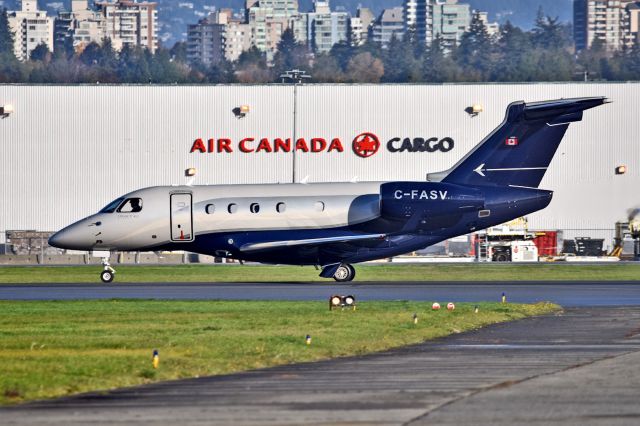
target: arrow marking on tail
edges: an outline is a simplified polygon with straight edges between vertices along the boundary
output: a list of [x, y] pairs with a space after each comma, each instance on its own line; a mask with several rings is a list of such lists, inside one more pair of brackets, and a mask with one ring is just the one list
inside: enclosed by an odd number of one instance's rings
[[480, 176], [485, 177], [485, 176], [484, 172], [505, 171], [520, 171], [541, 170], [547, 170], [547, 167], [534, 167], [512, 168], [494, 168], [486, 169], [484, 168], [485, 164], [482, 164], [475, 169], [474, 168], [474, 172], [478, 173]]

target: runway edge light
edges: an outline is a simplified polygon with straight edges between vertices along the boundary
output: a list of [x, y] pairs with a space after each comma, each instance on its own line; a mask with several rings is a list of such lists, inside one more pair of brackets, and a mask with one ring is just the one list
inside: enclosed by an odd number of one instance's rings
[[159, 354], [158, 350], [154, 350], [153, 352], [152, 363], [154, 369], [157, 369], [159, 366]]
[[306, 345], [311, 345], [312, 340], [310, 335], [308, 334], [307, 333], [305, 340]]
[[506, 294], [504, 291], [502, 294], [501, 301], [503, 304], [506, 303], [507, 299], [506, 298]]

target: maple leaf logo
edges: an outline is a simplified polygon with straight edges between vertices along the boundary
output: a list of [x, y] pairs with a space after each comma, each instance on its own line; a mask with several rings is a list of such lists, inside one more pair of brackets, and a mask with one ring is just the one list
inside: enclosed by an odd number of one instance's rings
[[378, 137], [371, 133], [362, 133], [354, 138], [352, 145], [353, 150], [355, 154], [363, 158], [367, 158], [373, 155], [378, 151], [380, 147], [380, 143]]

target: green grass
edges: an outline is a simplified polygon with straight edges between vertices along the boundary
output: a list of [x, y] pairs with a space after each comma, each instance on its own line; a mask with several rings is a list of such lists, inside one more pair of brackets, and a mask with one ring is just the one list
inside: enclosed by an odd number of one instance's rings
[[[640, 263], [592, 264], [540, 264], [390, 264], [356, 265], [357, 274], [356, 281], [484, 281], [563, 280], [640, 280]], [[117, 272], [115, 283], [136, 282], [326, 282], [313, 267], [248, 265], [194, 265], [160, 266], [116, 265]], [[13, 283], [46, 283], [55, 282], [78, 283], [100, 283], [99, 278], [100, 266], [64, 266], [0, 267], [0, 284]]]
[[[147, 301], [112, 300], [108, 301], [0, 302], [0, 405], [94, 390], [102, 390], [163, 380], [228, 373], [289, 363], [368, 353], [419, 342], [480, 327], [488, 324], [553, 312], [560, 307], [547, 303], [530, 305], [482, 303], [478, 314], [473, 313], [473, 304], [459, 304], [454, 312], [430, 310], [430, 302], [364, 302], [354, 311], [329, 311], [325, 302]], [[151, 360], [154, 348], [160, 352], [160, 368], [153, 370]], [[312, 344], [307, 346], [304, 339], [307, 334], [312, 335]], [[415, 311], [420, 321], [414, 326], [412, 318]]]

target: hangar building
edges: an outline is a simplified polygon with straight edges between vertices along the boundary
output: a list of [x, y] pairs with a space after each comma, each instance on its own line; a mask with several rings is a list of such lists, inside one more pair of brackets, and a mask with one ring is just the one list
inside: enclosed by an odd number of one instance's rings
[[[197, 168], [194, 184], [206, 184], [394, 180], [426, 180], [426, 174], [447, 169], [503, 121], [506, 105], [515, 100], [533, 101], [582, 96], [607, 96], [613, 103], [585, 112], [584, 121], [571, 125], [540, 187], [556, 191], [550, 207], [529, 217], [530, 229], [563, 230], [565, 237], [586, 236], [612, 239], [615, 221], [626, 219], [628, 210], [640, 206], [640, 84], [565, 83], [559, 84], [368, 85], [136, 86], [84, 85], [74, 86], [0, 85], [0, 107], [12, 105], [0, 121], [0, 243], [6, 230], [23, 229], [53, 231], [96, 211], [118, 196], [143, 186], [185, 184], [184, 169]], [[366, 132], [378, 138], [381, 148], [375, 153], [353, 150], [353, 141]], [[616, 176], [614, 169], [626, 164], [628, 173]], [[428, 150], [412, 152], [416, 141]], [[302, 138], [297, 150], [286, 149]]]

